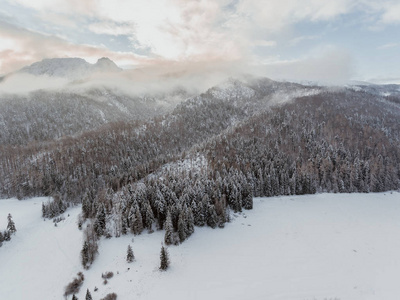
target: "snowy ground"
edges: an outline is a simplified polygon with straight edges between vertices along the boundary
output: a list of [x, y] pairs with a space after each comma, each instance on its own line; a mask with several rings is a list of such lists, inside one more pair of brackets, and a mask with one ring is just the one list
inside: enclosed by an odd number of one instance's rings
[[[165, 272], [158, 271], [160, 244], [163, 238], [162, 232], [101, 240], [99, 257], [88, 271], [84, 271], [85, 281], [78, 298], [82, 300], [88, 287], [91, 291], [94, 300], [100, 299], [110, 292], [115, 292], [120, 300], [131, 299], [257, 299], [280, 300], [347, 300], [388, 300], [397, 299], [400, 294], [398, 279], [400, 275], [400, 192], [375, 194], [324, 194], [308, 196], [282, 197], [255, 199], [255, 209], [236, 216], [232, 222], [223, 229], [196, 228], [195, 235], [178, 247], [170, 247], [171, 268]], [[40, 219], [42, 197], [26, 201], [10, 200], [0, 200], [0, 229], [5, 229], [8, 211], [12, 213], [18, 230], [12, 241], [4, 244], [0, 249], [0, 299], [62, 299], [64, 287], [81, 269], [79, 260], [82, 238], [76, 224], [79, 208], [70, 209], [68, 217], [55, 228], [51, 221]], [[137, 260], [130, 264], [125, 262], [127, 244], [132, 245]], [[115, 273], [106, 286], [100, 275], [108, 270]], [[96, 285], [98, 292], [92, 291]]]

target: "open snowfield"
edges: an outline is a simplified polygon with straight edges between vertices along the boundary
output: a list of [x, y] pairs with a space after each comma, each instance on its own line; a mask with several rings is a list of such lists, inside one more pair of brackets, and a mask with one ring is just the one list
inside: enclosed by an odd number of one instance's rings
[[[202, 299], [331, 300], [335, 299], [346, 300], [389, 300], [398, 299], [400, 292], [400, 192], [376, 194], [326, 194], [255, 199], [254, 210], [235, 215], [225, 229], [196, 228], [196, 232], [180, 246], [169, 247], [171, 266], [166, 272], [158, 272], [160, 244], [164, 237], [162, 232], [101, 240], [98, 257], [90, 269], [83, 271], [79, 255], [82, 245], [82, 232], [78, 230], [76, 220], [81, 208], [77, 207], [68, 210], [64, 220], [56, 228], [51, 220], [44, 221], [41, 217], [41, 202], [48, 199], [41, 198], [19, 201], [14, 199], [0, 200], [0, 230], [6, 229], [8, 212], [12, 213], [18, 232], [0, 248], [0, 299], [10, 300], [35, 299], [63, 299], [64, 287], [82, 270], [86, 278], [77, 298], [83, 299], [88, 287], [94, 300], [100, 299], [110, 292], [115, 292], [120, 300], [137, 299]], [[136, 260], [129, 265], [125, 260], [128, 243], [132, 245]], [[108, 270], [115, 273], [105, 286], [100, 275]], [[92, 291], [96, 285], [98, 292]]]

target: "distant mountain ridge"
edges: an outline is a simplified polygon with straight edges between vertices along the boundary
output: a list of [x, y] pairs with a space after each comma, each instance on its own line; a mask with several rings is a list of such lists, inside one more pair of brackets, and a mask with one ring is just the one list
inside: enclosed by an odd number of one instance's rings
[[99, 59], [95, 64], [90, 64], [85, 60], [81, 58], [57, 58], [43, 59], [42, 61], [33, 63], [29, 66], [27, 66], [18, 71], [20, 73], [27, 73], [33, 75], [46, 75], [52, 77], [58, 77], [70, 79], [72, 80], [77, 79], [81, 79], [95, 73], [110, 72], [116, 72], [123, 71], [113, 61], [108, 58], [104, 57]]

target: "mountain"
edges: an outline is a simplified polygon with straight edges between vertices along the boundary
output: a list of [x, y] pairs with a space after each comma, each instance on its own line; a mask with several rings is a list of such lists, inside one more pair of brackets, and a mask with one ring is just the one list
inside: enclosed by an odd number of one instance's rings
[[82, 79], [92, 74], [99, 72], [118, 72], [122, 70], [112, 61], [108, 58], [103, 57], [99, 59], [95, 64], [91, 64], [87, 62], [81, 58], [57, 58], [45, 59], [39, 62], [34, 63], [31, 65], [23, 68], [18, 72], [22, 73], [26, 73], [34, 75], [46, 75], [52, 77], [57, 77], [66, 78], [72, 80]]
[[[287, 194], [307, 194], [319, 191], [338, 192], [356, 192], [383, 191], [400, 187], [399, 172], [400, 142], [399, 103], [385, 96], [347, 88], [325, 88], [278, 82], [263, 78], [244, 81], [232, 79], [201, 94], [191, 97], [177, 105], [172, 111], [152, 118], [106, 124], [93, 130], [84, 128], [77, 134], [62, 138], [62, 134], [58, 136], [58, 140], [43, 144], [20, 144], [12, 153], [4, 143], [0, 158], [0, 186], [3, 195], [21, 197], [60, 194], [68, 201], [79, 201], [90, 185], [92, 202], [97, 200], [96, 195], [106, 188], [117, 193], [124, 187], [135, 190], [137, 182], [148, 179], [149, 193], [159, 184], [174, 180], [168, 184], [178, 198], [187, 185], [201, 187], [207, 182], [216, 186], [210, 190], [209, 199], [220, 199], [214, 193], [227, 195], [225, 204], [238, 210], [245, 202], [236, 205], [230, 188], [235, 186], [235, 194], [263, 196]], [[40, 122], [46, 127], [36, 126], [37, 142], [51, 125], [65, 123], [64, 128], [91, 121], [84, 115], [68, 113], [62, 122], [52, 119], [50, 114]], [[194, 171], [175, 163], [181, 159], [186, 166], [196, 166], [201, 172], [195, 177], [187, 172]], [[18, 168], [14, 169], [8, 162], [18, 160]], [[226, 188], [219, 184], [220, 176], [230, 187]], [[161, 227], [166, 216], [159, 215]], [[46, 162], [58, 161], [54, 168]], [[159, 170], [170, 170], [158, 175]], [[183, 178], [191, 178], [184, 182], [179, 182]], [[15, 125], [5, 128], [11, 131]], [[21, 131], [30, 129], [21, 126]], [[218, 216], [222, 213], [219, 207]], [[31, 122], [35, 124], [36, 117]]]
[[99, 87], [81, 91], [52, 91], [40, 90], [32, 92], [27, 95], [12, 95], [8, 94], [0, 96], [0, 145], [24, 145], [33, 142], [39, 142], [50, 141], [67, 136], [72, 136], [96, 129], [103, 125], [115, 122], [126, 122], [136, 120], [142, 120], [170, 112], [177, 104], [188, 98], [190, 94], [183, 90], [177, 90], [166, 93], [160, 93], [149, 95], [132, 95], [99, 86]]
[[[180, 88], [171, 88], [166, 91], [132, 92], [127, 88], [121, 90], [113, 86], [108, 86], [104, 83], [110, 81], [118, 73], [124, 72], [109, 58], [102, 57], [95, 64], [91, 64], [80, 58], [58, 58], [46, 59], [23, 68], [16, 74], [10, 74], [5, 77], [4, 81], [16, 79], [13, 85], [30, 85], [25, 82], [21, 82], [17, 75], [24, 74], [30, 74], [38, 77], [44, 88], [33, 87], [31, 91], [25, 93], [13, 92], [0, 92], [0, 145], [24, 145], [34, 142], [52, 141], [67, 136], [72, 136], [96, 129], [105, 124], [116, 122], [125, 122], [137, 120], [142, 120], [170, 112], [179, 103], [190, 97], [192, 93]], [[63, 83], [59, 89], [52, 88], [52, 81], [59, 79], [66, 79], [67, 83]], [[106, 78], [99, 81], [95, 80], [90, 75], [105, 74]], [[136, 86], [131, 80], [126, 85]], [[21, 80], [27, 80], [25, 76]]]
[[[7, 94], [0, 96], [0, 143], [4, 145], [21, 145], [36, 142], [49, 141], [67, 136], [72, 136], [96, 129], [103, 125], [115, 122], [127, 122], [137, 120], [143, 120], [171, 112], [174, 108], [185, 100], [189, 100], [185, 104], [193, 106], [199, 110], [208, 109], [213, 110], [213, 106], [220, 102], [228, 104], [238, 113], [232, 114], [232, 120], [238, 121], [253, 114], [258, 111], [263, 110], [269, 105], [290, 100], [295, 97], [318, 93], [322, 88], [309, 87], [291, 83], [282, 83], [267, 79], [240, 81], [236, 79], [230, 79], [225, 82], [208, 90], [203, 94], [196, 96], [183, 89], [175, 89], [166, 93], [161, 92], [146, 94], [131, 95], [115, 89], [106, 88], [101, 86], [94, 86], [85, 90], [70, 90], [66, 89], [61, 91], [41, 90], [32, 92], [27, 95], [17, 95]], [[113, 63], [107, 59], [100, 59], [96, 68], [113, 69]], [[199, 114], [194, 114], [194, 118], [199, 118]], [[231, 125], [231, 121], [225, 125]], [[199, 132], [201, 136], [205, 133]]]
[[[32, 94], [30, 101], [12, 99], [0, 111], [0, 137], [6, 142], [0, 143], [0, 197], [21, 199], [37, 196], [48, 196], [51, 200], [41, 205], [42, 218], [53, 219], [56, 228], [69, 212], [78, 213], [70, 207], [81, 203], [78, 220], [66, 219], [82, 230], [81, 252], [77, 244], [75, 268], [84, 268], [85, 275], [104, 270], [103, 247], [110, 242], [114, 244], [145, 232], [154, 233], [167, 245], [177, 245], [187, 240], [198, 227], [223, 228], [235, 217], [253, 208], [266, 219], [253, 197], [289, 196], [322, 193], [361, 193], [380, 192], [400, 189], [400, 102], [398, 97], [385, 95], [385, 85], [371, 90], [365, 88], [308, 86], [293, 83], [279, 82], [264, 78], [251, 78], [244, 80], [230, 79], [199, 94], [182, 99], [185, 93], [177, 90], [178, 104], [156, 115], [145, 109], [158, 106], [145, 104], [167, 98], [165, 93], [157, 99], [141, 98], [137, 100], [149, 116], [129, 116], [138, 104], [128, 106], [136, 100], [122, 96], [115, 98], [116, 92], [95, 89], [80, 95], [49, 93]], [[101, 118], [114, 116], [120, 121], [101, 123]], [[287, 204], [281, 213], [287, 213]], [[135, 237], [135, 243], [143, 238]], [[386, 87], [391, 91], [397, 87]]]

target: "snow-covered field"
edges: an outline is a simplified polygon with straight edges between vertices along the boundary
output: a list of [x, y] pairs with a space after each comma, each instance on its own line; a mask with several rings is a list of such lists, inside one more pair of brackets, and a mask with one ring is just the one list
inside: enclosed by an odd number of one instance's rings
[[[119, 299], [225, 299], [314, 300], [334, 299], [347, 300], [387, 300], [398, 299], [400, 292], [400, 192], [375, 194], [323, 194], [308, 196], [294, 196], [255, 199], [254, 210], [239, 214], [223, 229], [196, 228], [196, 232], [179, 247], [169, 247], [171, 266], [166, 272], [158, 271], [159, 255], [163, 232], [101, 240], [98, 258], [89, 270], [81, 270], [79, 254], [82, 246], [82, 232], [77, 229], [76, 221], [80, 207], [69, 209], [64, 220], [55, 227], [52, 221], [41, 219], [41, 202], [48, 199], [41, 198], [19, 201], [14, 199], [0, 200], [0, 229], [6, 229], [8, 212], [12, 214], [18, 230], [10, 242], [6, 242], [0, 249], [0, 299], [63, 299], [64, 288], [80, 270], [84, 272], [85, 280], [78, 297], [83, 300], [88, 287], [94, 300], [100, 299], [110, 292], [115, 292]], [[125, 260], [128, 243], [132, 245], [136, 260], [129, 265]], [[114, 275], [105, 286], [100, 275], [107, 271], [112, 271]], [[98, 292], [92, 291], [96, 285]]]

